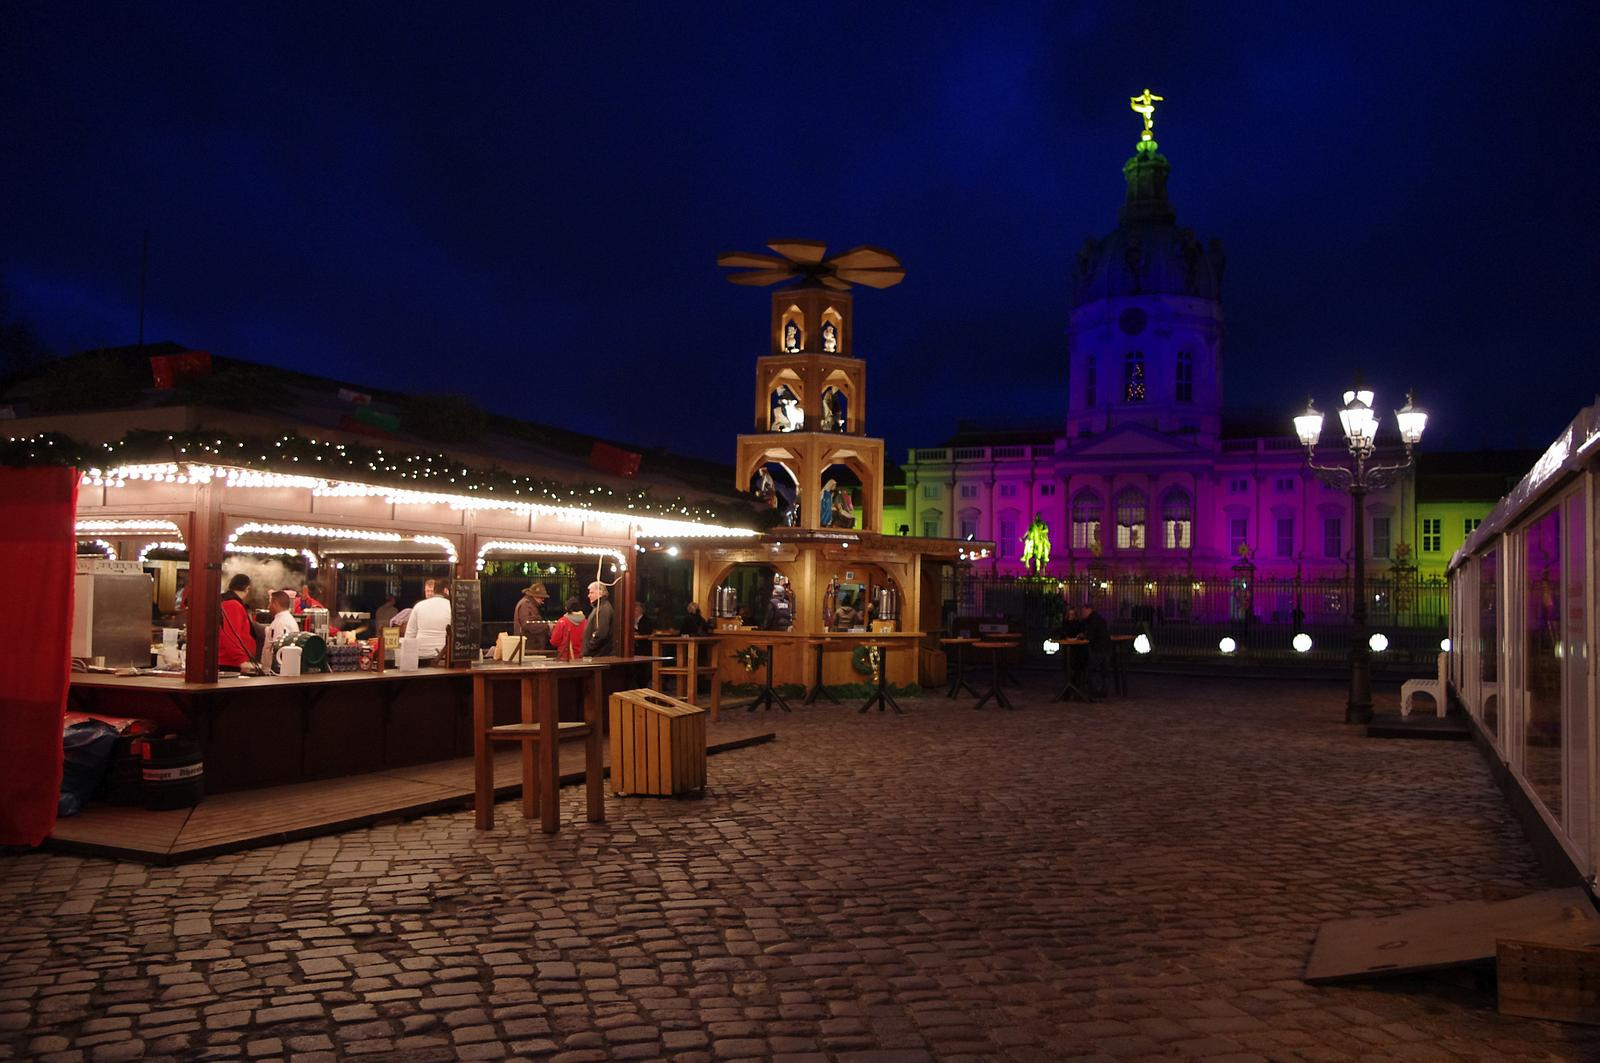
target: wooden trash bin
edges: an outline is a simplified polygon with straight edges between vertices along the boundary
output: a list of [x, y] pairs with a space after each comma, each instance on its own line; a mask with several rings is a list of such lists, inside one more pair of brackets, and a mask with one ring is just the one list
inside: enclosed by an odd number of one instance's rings
[[612, 693], [609, 704], [611, 754], [610, 775], [613, 793], [620, 796], [633, 795], [675, 796], [703, 792], [706, 784], [706, 710], [647, 688]]

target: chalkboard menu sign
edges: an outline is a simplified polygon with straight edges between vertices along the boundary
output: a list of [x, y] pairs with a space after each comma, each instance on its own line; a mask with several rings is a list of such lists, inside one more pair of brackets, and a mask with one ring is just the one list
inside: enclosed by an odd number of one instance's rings
[[476, 580], [453, 580], [450, 587], [453, 635], [451, 665], [468, 665], [478, 660], [482, 626], [481, 583]]

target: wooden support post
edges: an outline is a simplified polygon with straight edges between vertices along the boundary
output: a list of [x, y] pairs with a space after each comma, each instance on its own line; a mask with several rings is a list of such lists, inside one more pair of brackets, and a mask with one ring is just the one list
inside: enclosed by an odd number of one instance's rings
[[190, 560], [185, 681], [193, 683], [215, 683], [218, 679], [217, 651], [219, 638], [221, 581], [223, 554], [223, 521], [220, 503], [220, 488], [213, 482], [194, 484], [194, 506], [190, 514], [187, 539]]

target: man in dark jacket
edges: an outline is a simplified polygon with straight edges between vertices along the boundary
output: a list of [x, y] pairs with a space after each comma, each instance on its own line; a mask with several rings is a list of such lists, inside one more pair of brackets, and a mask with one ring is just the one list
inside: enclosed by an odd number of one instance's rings
[[613, 611], [605, 584], [595, 580], [588, 587], [588, 598], [593, 608], [584, 629], [584, 644], [583, 657], [605, 657], [615, 655]]
[[1087, 602], [1079, 609], [1084, 638], [1088, 640], [1088, 670], [1091, 676], [1098, 675], [1098, 687], [1090, 692], [1096, 697], [1106, 696], [1112, 646], [1108, 623], [1104, 617], [1095, 610], [1092, 604]]

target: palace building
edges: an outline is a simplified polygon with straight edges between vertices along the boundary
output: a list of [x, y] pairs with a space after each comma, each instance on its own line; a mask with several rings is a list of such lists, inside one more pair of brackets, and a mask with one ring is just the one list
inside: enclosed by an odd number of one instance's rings
[[[1289, 412], [1280, 427], [1230, 423], [1224, 416], [1225, 319], [1222, 300], [1225, 260], [1221, 244], [1181, 225], [1167, 191], [1172, 165], [1158, 150], [1150, 129], [1152, 100], [1148, 93], [1132, 100], [1147, 125], [1135, 153], [1122, 167], [1127, 190], [1114, 230], [1084, 242], [1074, 268], [1068, 324], [1064, 422], [1047, 431], [986, 433], [966, 428], [942, 446], [913, 448], [903, 469], [904, 487], [888, 494], [885, 531], [995, 541], [994, 573], [1023, 574], [1024, 536], [1041, 521], [1051, 546], [1047, 575], [1169, 582], [1228, 577], [1242, 561], [1262, 580], [1342, 580], [1351, 573], [1353, 534], [1350, 496], [1305, 469], [1305, 450], [1291, 433]], [[1369, 493], [1362, 512], [1369, 571], [1416, 564], [1422, 529], [1414, 475], [1409, 472], [1392, 485]], [[1451, 497], [1448, 517], [1459, 543], [1463, 523], [1488, 512], [1500, 489], [1475, 500]], [[1378, 448], [1403, 457], [1391, 418]], [[1446, 537], [1430, 539], [1441, 574]]]

